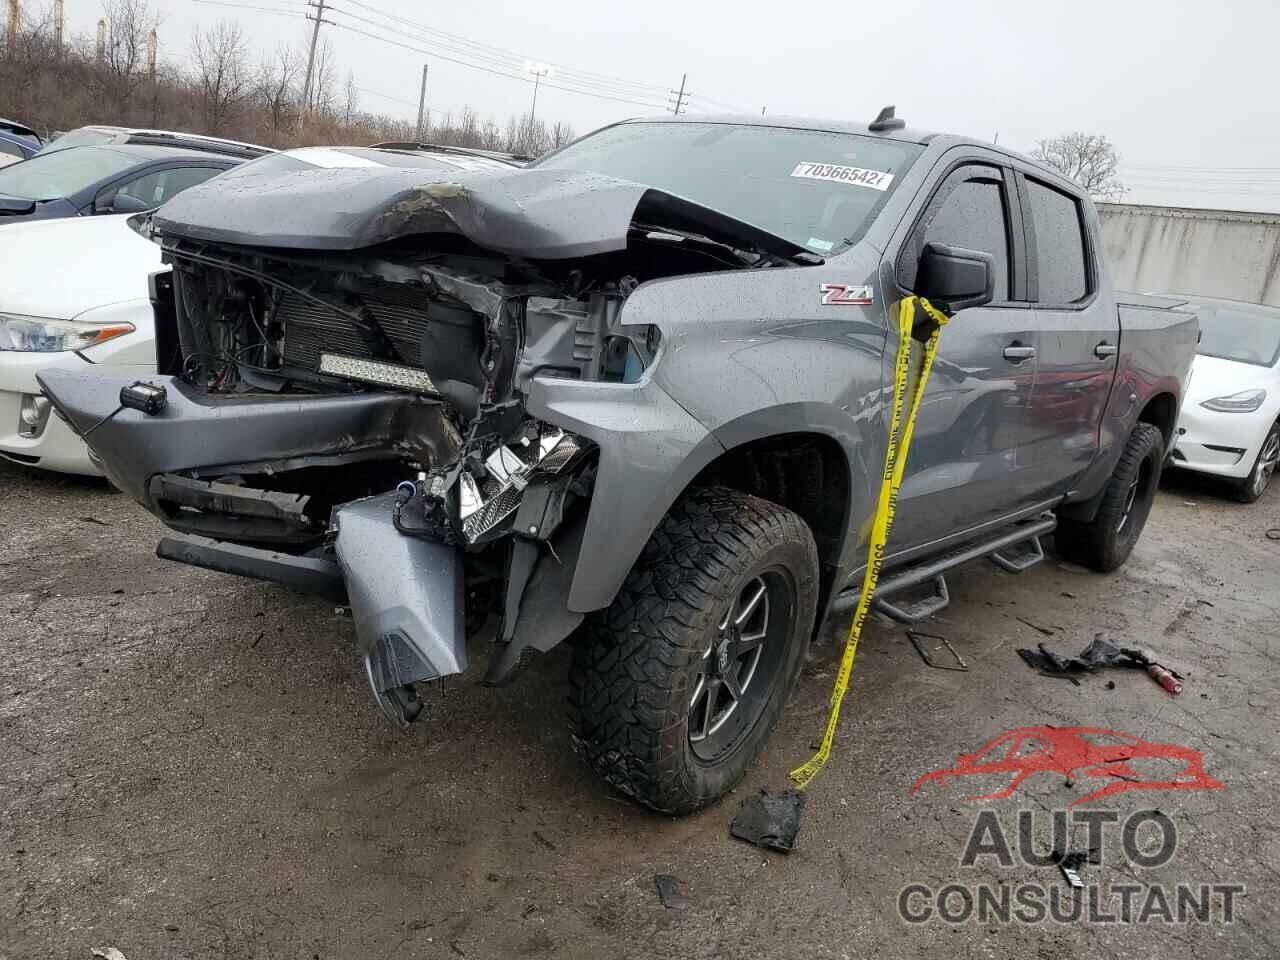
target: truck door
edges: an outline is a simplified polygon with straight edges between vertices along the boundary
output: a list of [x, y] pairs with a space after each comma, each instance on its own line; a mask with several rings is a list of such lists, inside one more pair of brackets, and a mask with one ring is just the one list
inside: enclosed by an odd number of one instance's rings
[[959, 311], [944, 330], [916, 427], [888, 553], [916, 547], [1014, 512], [1021, 506], [1014, 493], [1015, 455], [1022, 442], [1036, 368], [1033, 311], [1022, 297], [1022, 232], [1009, 174], [999, 166], [972, 162], [957, 167], [940, 182], [895, 255], [895, 276], [903, 290], [912, 290], [920, 253], [928, 241], [991, 253], [995, 264], [995, 299], [988, 305]]
[[1100, 277], [1095, 238], [1082, 198], [1019, 172], [1016, 176], [1023, 215], [1027, 256], [1028, 295], [1035, 304], [1037, 368], [1028, 417], [1024, 447], [1019, 453], [1019, 478], [1028, 497], [1043, 500], [1065, 493], [1096, 456], [1101, 422], [1115, 375], [1120, 332], [1117, 309]]

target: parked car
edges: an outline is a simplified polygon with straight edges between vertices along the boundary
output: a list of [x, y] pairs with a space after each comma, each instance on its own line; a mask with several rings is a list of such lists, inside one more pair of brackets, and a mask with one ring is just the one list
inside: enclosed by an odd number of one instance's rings
[[242, 159], [252, 159], [275, 151], [270, 148], [238, 141], [183, 132], [98, 125], [90, 125], [59, 133], [44, 144], [38, 152], [46, 154], [81, 146], [97, 146], [133, 144], [182, 147], [210, 152], [224, 153]]
[[33, 157], [25, 162], [0, 169], [0, 229], [25, 221], [119, 213], [133, 213], [152, 209], [186, 189], [211, 178], [242, 162], [242, 158], [172, 147], [123, 145], [119, 146], [86, 146]]
[[1180, 468], [1225, 478], [1235, 498], [1248, 504], [1261, 498], [1280, 460], [1280, 308], [1231, 300], [1191, 297], [1186, 299], [1200, 317], [1201, 339], [1192, 368], [1190, 385], [1182, 405], [1171, 463]]
[[914, 291], [951, 312], [919, 421], [877, 602], [900, 619], [920, 618], [946, 602], [898, 599], [911, 584], [939, 583], [951, 565], [989, 554], [1016, 571], [1039, 557], [1039, 537], [1052, 531], [1063, 556], [1104, 572], [1126, 561], [1147, 520], [1198, 332], [1194, 315], [1155, 301], [1119, 304], [1106, 278], [1096, 210], [1079, 186], [1021, 155], [964, 138], [907, 129], [887, 112], [870, 125], [756, 118], [670, 118], [614, 124], [528, 166], [423, 177], [420, 171], [359, 167], [201, 185], [169, 203], [152, 220], [173, 270], [172, 292], [157, 301], [157, 339], [178, 349], [144, 385], [120, 376], [49, 371], [37, 377], [56, 406], [87, 438], [114, 483], [183, 535], [161, 542], [161, 556], [287, 584], [349, 603], [374, 695], [389, 716], [406, 723], [421, 711], [413, 684], [467, 668], [466, 631], [499, 610], [486, 681], [500, 685], [577, 630], [570, 681], [577, 747], [608, 782], [651, 808], [679, 814], [717, 799], [739, 781], [773, 728], [822, 617], [859, 582], [888, 439], [886, 376], [892, 376], [899, 300]]
[[0, 118], [0, 167], [5, 167], [29, 158], [41, 148], [41, 139], [32, 128], [14, 121]]
[[[42, 369], [84, 370], [90, 363], [123, 376], [141, 377], [156, 372], [156, 341], [147, 277], [162, 269], [160, 246], [150, 241], [144, 224], [125, 215], [31, 222], [0, 230], [0, 457], [42, 469], [85, 475], [102, 474], [85, 445], [58, 417], [50, 418], [48, 405], [35, 380], [35, 372]], [[441, 173], [471, 169], [509, 169], [511, 165], [490, 159], [406, 150], [313, 147], [272, 154], [223, 174], [236, 182], [305, 170], [391, 166]]]

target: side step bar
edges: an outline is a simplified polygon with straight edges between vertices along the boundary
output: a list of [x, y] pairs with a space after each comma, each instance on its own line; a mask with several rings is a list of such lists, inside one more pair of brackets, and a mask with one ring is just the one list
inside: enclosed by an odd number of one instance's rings
[[[917, 623], [945, 608], [950, 600], [944, 573], [970, 561], [986, 557], [1008, 572], [1016, 573], [1024, 571], [1044, 559], [1044, 553], [1038, 538], [1052, 532], [1057, 527], [1057, 518], [1051, 513], [1011, 527], [995, 537], [973, 543], [893, 572], [880, 581], [873, 599], [873, 608], [900, 623], [909, 624]], [[894, 604], [887, 597], [928, 583], [932, 584], [933, 594], [909, 604]], [[833, 610], [845, 609], [856, 605], [861, 584], [842, 591], [834, 601]], [[1011, 549], [1025, 544], [1022, 550]]]
[[347, 591], [342, 573], [336, 561], [322, 558], [292, 555], [193, 536], [163, 537], [155, 551], [158, 557], [215, 571], [264, 580], [281, 585], [302, 593], [318, 595], [340, 605], [348, 604]]

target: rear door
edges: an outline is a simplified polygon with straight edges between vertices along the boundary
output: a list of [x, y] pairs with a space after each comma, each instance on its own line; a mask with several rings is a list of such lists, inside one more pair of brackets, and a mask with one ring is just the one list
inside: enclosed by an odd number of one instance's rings
[[1045, 500], [1067, 492], [1097, 454], [1100, 426], [1115, 375], [1120, 333], [1117, 309], [1101, 283], [1100, 263], [1084, 201], [1078, 195], [1020, 172], [1016, 176], [1023, 211], [1028, 273], [1028, 296], [1035, 304], [1037, 370], [1026, 427], [1025, 449], [1020, 452], [1021, 481], [1029, 485], [1028, 496]]
[[918, 547], [1013, 512], [1021, 506], [1013, 485], [1036, 368], [1033, 311], [1024, 299], [1023, 233], [1011, 173], [996, 163], [964, 161], [942, 178], [896, 255], [895, 273], [904, 292], [914, 287], [916, 266], [925, 243], [934, 242], [991, 253], [995, 264], [995, 299], [988, 305], [959, 311], [944, 330], [915, 430], [888, 552]]

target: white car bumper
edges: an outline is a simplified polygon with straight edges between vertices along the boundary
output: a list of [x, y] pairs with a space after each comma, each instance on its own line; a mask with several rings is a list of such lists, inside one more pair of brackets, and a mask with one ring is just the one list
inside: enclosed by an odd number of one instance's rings
[[1275, 419], [1275, 413], [1265, 408], [1254, 413], [1227, 413], [1208, 410], [1196, 404], [1188, 403], [1183, 408], [1179, 417], [1175, 447], [1172, 456], [1173, 466], [1229, 478], [1245, 478], [1250, 474], [1261, 447]]
[[[155, 374], [155, 362], [135, 362], [153, 352], [151, 337], [139, 343], [136, 334], [130, 334], [85, 352], [94, 359], [92, 363], [74, 352], [40, 353], [0, 352], [0, 456], [11, 461], [57, 472], [97, 476], [103, 473], [90, 457], [88, 447], [48, 405], [35, 378], [38, 371], [54, 368], [81, 373], [100, 369], [105, 374], [145, 376]], [[29, 406], [33, 401], [44, 410], [34, 425], [22, 421], [24, 398]]]

